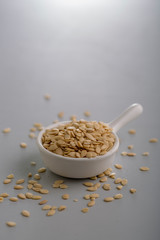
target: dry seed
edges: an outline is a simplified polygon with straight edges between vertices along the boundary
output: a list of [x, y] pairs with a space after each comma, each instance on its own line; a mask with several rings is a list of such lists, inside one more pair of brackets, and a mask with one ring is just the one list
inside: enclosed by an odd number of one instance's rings
[[74, 202], [78, 202], [78, 199], [73, 199]]
[[83, 208], [81, 211], [81, 212], [86, 213], [90, 210], [87, 208]]
[[124, 187], [121, 185], [119, 185], [116, 187], [118, 191], [119, 190], [120, 190]]
[[48, 194], [49, 192], [49, 190], [47, 189], [39, 189], [39, 192], [42, 194]]
[[111, 202], [115, 199], [112, 197], [107, 197], [103, 199], [105, 200], [103, 201], [107, 202]]
[[44, 205], [42, 208], [42, 210], [50, 210], [51, 209], [51, 205]]
[[156, 138], [151, 138], [149, 141], [150, 143], [154, 143], [158, 142], [158, 139]]
[[97, 190], [97, 187], [93, 186], [94, 187], [89, 187], [88, 186], [87, 191], [89, 191], [93, 192]]
[[2, 193], [1, 192], [0, 197], [6, 198], [10, 195], [7, 193]]
[[66, 200], [69, 199], [70, 195], [69, 197], [69, 194], [64, 194], [63, 196], [62, 194], [62, 199]]
[[3, 202], [4, 198], [0, 196], [0, 203]]
[[36, 192], [40, 192], [40, 188], [32, 187], [32, 190]]
[[16, 184], [21, 184], [25, 182], [25, 180], [24, 179], [20, 179], [16, 181]]
[[134, 194], [136, 191], [136, 189], [135, 188], [131, 188], [130, 191], [130, 193]]
[[32, 198], [34, 200], [40, 200], [42, 197], [38, 195], [33, 195]]
[[18, 198], [16, 197], [12, 197], [8, 199], [13, 202], [17, 202], [18, 200]]
[[51, 95], [49, 94], [45, 94], [44, 97], [46, 100], [50, 100], [51, 99]]
[[10, 179], [6, 179], [2, 182], [5, 184], [9, 184], [12, 180]]
[[130, 134], [135, 134], [136, 132], [136, 130], [132, 129], [131, 129], [127, 132]]
[[98, 188], [102, 185], [99, 183], [100, 182], [96, 183], [95, 182], [94, 187]]
[[51, 206], [51, 210], [56, 210], [58, 208], [55, 206]]
[[32, 131], [31, 134], [30, 132], [28, 136], [32, 139], [36, 138], [36, 136]]
[[14, 178], [14, 174], [10, 174], [6, 177], [9, 179], [13, 179]]
[[127, 156], [127, 152], [121, 152], [122, 157], [123, 156]]
[[32, 189], [33, 185], [32, 184], [28, 184], [27, 187], [29, 190]]
[[90, 199], [90, 195], [88, 194], [87, 194], [83, 197], [85, 200], [89, 200]]
[[16, 222], [10, 221], [6, 222], [6, 225], [10, 227], [12, 227], [16, 226]]
[[26, 210], [23, 210], [21, 213], [22, 215], [26, 217], [30, 217], [30, 212]]
[[145, 156], [149, 156], [149, 152], [143, 152], [142, 155]]
[[59, 188], [60, 186], [60, 184], [53, 184], [52, 187], [55, 188]]
[[132, 153], [134, 152], [130, 153], [127, 153], [127, 156], [136, 156], [136, 153]]
[[59, 112], [58, 115], [59, 118], [63, 118], [64, 116], [64, 112]]
[[5, 128], [4, 130], [3, 128], [3, 133], [7, 133], [11, 132], [11, 128]]
[[43, 188], [43, 186], [41, 184], [37, 183], [35, 183], [34, 186], [36, 188]]
[[47, 203], [49, 201], [47, 200], [43, 200], [39, 202], [39, 205], [43, 205]]
[[111, 188], [110, 184], [104, 184], [102, 187], [103, 189], [107, 191], [110, 190], [111, 190]]
[[31, 199], [33, 195], [32, 193], [28, 192], [26, 193], [25, 194], [26, 198]]
[[60, 207], [59, 205], [58, 211], [62, 211], [66, 209], [66, 206], [62, 205]]
[[89, 111], [85, 111], [84, 114], [87, 118], [88, 117], [92, 115], [91, 114]]
[[60, 184], [60, 186], [59, 186], [61, 189], [65, 189], [69, 187], [65, 184]]
[[83, 185], [87, 187], [92, 187], [94, 184], [91, 182], [84, 182]]
[[20, 190], [24, 188], [22, 185], [15, 185], [14, 188], [16, 190]]
[[34, 127], [38, 128], [42, 127], [42, 124], [40, 123], [36, 123], [38, 122], [34, 123]]
[[149, 171], [151, 169], [149, 167], [143, 166], [139, 168], [141, 169], [139, 170], [144, 171]]
[[117, 184], [121, 183], [122, 179], [120, 178], [116, 178], [118, 179], [115, 179], [114, 183]]
[[56, 211], [53, 209], [51, 209], [51, 211], [50, 209], [46, 215], [47, 216], [53, 216], [54, 215]]
[[120, 169], [122, 169], [122, 165], [120, 164], [115, 164], [115, 166], [114, 164], [115, 168]]
[[44, 167], [38, 169], [38, 173], [42, 173], [46, 172], [46, 168]]
[[35, 132], [36, 130], [36, 128], [30, 128], [31, 133], [32, 132]]
[[28, 174], [29, 179], [31, 176], [32, 178], [32, 173], [30, 171]]
[[39, 180], [41, 178], [39, 174], [38, 173], [34, 175], [34, 179]]
[[106, 175], [103, 173], [99, 173], [101, 174], [97, 175], [98, 178], [104, 177]]
[[26, 198], [25, 194], [21, 193], [17, 195], [18, 197], [18, 198], [22, 199], [26, 199]]
[[99, 198], [100, 195], [97, 193], [93, 193], [89, 195], [91, 199], [92, 198], [96, 198], [94, 199]]
[[100, 181], [101, 182], [106, 182], [107, 181], [107, 177], [105, 176], [101, 178]]
[[23, 142], [21, 142], [20, 145], [21, 148], [26, 148], [27, 146], [27, 144]]
[[97, 176], [92, 176], [94, 177], [90, 177], [91, 180], [97, 180]]
[[37, 165], [36, 164], [36, 162], [32, 161], [29, 163], [33, 166]]
[[95, 205], [95, 201], [93, 199], [92, 201], [88, 202], [87, 206], [90, 207], [91, 207]]
[[128, 183], [128, 180], [124, 178], [124, 179], [121, 180], [121, 184], [124, 186]]
[[128, 149], [133, 149], [133, 145], [128, 145]]
[[110, 178], [115, 179], [115, 177], [116, 173], [111, 173], [109, 176]]
[[34, 184], [33, 185], [37, 183], [37, 181], [32, 179], [30, 180], [28, 180], [29, 185], [30, 184]]
[[115, 196], [114, 194], [114, 199], [120, 199], [124, 196], [121, 194], [116, 194]]
[[70, 118], [70, 120], [71, 120], [75, 122], [77, 119], [76, 115], [72, 115]]

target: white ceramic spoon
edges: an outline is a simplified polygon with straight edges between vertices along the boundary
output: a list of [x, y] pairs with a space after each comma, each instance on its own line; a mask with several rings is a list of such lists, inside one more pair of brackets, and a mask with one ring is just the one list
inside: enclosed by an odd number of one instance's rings
[[41, 139], [43, 134], [46, 130], [47, 129], [55, 128], [60, 125], [68, 123], [70, 121], [56, 123], [44, 128], [39, 134], [37, 140], [38, 146], [43, 160], [45, 165], [52, 171], [57, 174], [65, 177], [74, 178], [86, 178], [94, 176], [99, 174], [106, 170], [107, 168], [111, 167], [115, 157], [115, 155], [118, 149], [119, 145], [119, 139], [116, 133], [119, 129], [131, 121], [136, 118], [142, 113], [143, 109], [143, 107], [139, 104], [133, 104], [128, 108], [117, 118], [109, 123], [108, 124], [109, 126], [113, 128], [113, 133], [115, 136], [115, 141], [114, 145], [111, 150], [104, 155], [95, 157], [93, 158], [73, 158], [61, 156], [51, 152], [44, 148], [41, 142]]

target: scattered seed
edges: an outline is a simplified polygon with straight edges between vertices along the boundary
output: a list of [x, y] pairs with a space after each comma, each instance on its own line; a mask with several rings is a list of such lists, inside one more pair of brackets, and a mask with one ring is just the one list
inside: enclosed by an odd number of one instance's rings
[[34, 179], [39, 180], [41, 178], [39, 174], [38, 173], [34, 175]]
[[143, 166], [139, 168], [141, 169], [139, 170], [144, 171], [149, 171], [151, 169], [149, 167]]
[[36, 128], [30, 128], [31, 133], [32, 132], [36, 132]]
[[87, 187], [92, 187], [94, 184], [91, 182], [84, 182], [83, 185]]
[[42, 126], [42, 124], [40, 123], [34, 123], [34, 127], [37, 128], [41, 128]]
[[6, 177], [9, 179], [13, 179], [14, 178], [14, 174], [10, 174]]
[[27, 144], [23, 142], [21, 142], [20, 145], [21, 148], [26, 148], [27, 146]]
[[92, 201], [88, 202], [87, 206], [90, 207], [91, 207], [95, 205], [95, 201], [93, 199]]
[[145, 156], [149, 156], [149, 152], [143, 152], [142, 155]]
[[44, 205], [42, 208], [42, 210], [50, 210], [51, 209], [51, 205]]
[[116, 185], [117, 190], [120, 190], [124, 187], [122, 185], [118, 185], [117, 187]]
[[115, 164], [115, 166], [114, 164], [115, 168], [120, 169], [122, 169], [122, 165], [120, 164]]
[[121, 180], [121, 184], [124, 186], [128, 183], [128, 180], [124, 178], [124, 179]]
[[88, 194], [87, 194], [83, 197], [85, 200], [89, 200], [90, 199], [90, 195]]
[[16, 181], [16, 184], [21, 184], [25, 182], [25, 180], [24, 179], [20, 179]]
[[70, 120], [72, 120], [74, 122], [78, 121], [77, 120], [77, 119], [76, 115], [72, 115], [70, 118]]
[[24, 188], [22, 185], [15, 185], [14, 188], [16, 190], [20, 190]]
[[37, 165], [36, 164], [36, 162], [32, 161], [29, 163], [33, 166]]
[[83, 208], [81, 211], [81, 212], [86, 213], [90, 210], [87, 208]]
[[105, 174], [103, 173], [101, 173], [96, 176], [99, 178], [101, 178], [105, 176]]
[[115, 177], [116, 173], [111, 173], [109, 176], [110, 178], [115, 179]]
[[127, 152], [121, 152], [122, 157], [123, 156], [127, 156]]
[[32, 184], [28, 184], [27, 187], [29, 190], [33, 188], [33, 185]]
[[116, 194], [115, 196], [114, 194], [114, 199], [120, 199], [124, 196], [121, 194]]
[[11, 128], [5, 128], [4, 130], [3, 128], [3, 133], [7, 133], [11, 132]]
[[136, 156], [136, 153], [132, 153], [134, 152], [130, 153], [127, 153], [127, 156]]
[[69, 199], [70, 195], [69, 197], [69, 194], [64, 194], [63, 196], [62, 194], [62, 199], [66, 200]]
[[29, 185], [30, 184], [34, 184], [33, 185], [37, 183], [37, 181], [32, 179], [30, 180], [28, 180]]
[[39, 189], [39, 192], [42, 194], [48, 194], [49, 192], [49, 190], [47, 189]]
[[89, 187], [88, 186], [87, 191], [89, 191], [93, 192], [97, 190], [97, 187], [93, 186], [94, 187]]
[[0, 197], [6, 198], [10, 195], [7, 193], [2, 193], [1, 192]]
[[128, 149], [133, 149], [134, 146], [132, 145], [128, 145]]
[[39, 202], [39, 205], [43, 205], [47, 203], [49, 201], [47, 200], [43, 200]]
[[12, 197], [8, 199], [13, 202], [17, 202], [18, 200], [18, 198], [16, 197]]
[[42, 173], [46, 172], [46, 168], [44, 167], [38, 169], [38, 173]]
[[127, 132], [130, 134], [135, 134], [136, 132], [136, 130], [132, 129], [131, 129]]
[[74, 202], [78, 202], [78, 199], [73, 199]]
[[97, 176], [92, 176], [94, 177], [90, 177], [91, 180], [97, 180]]
[[100, 195], [97, 193], [93, 193], [89, 195], [91, 199], [92, 198], [96, 198], [94, 199], [99, 198]]
[[130, 193], [134, 194], [136, 191], [136, 189], [135, 188], [131, 188], [130, 191]]
[[111, 188], [110, 184], [104, 184], [102, 187], [103, 189], [107, 191], [110, 190], [111, 190]]
[[116, 178], [118, 179], [115, 179], [114, 183], [117, 184], [121, 183], [122, 179], [120, 178]]
[[32, 131], [31, 134], [30, 132], [28, 136], [32, 139], [36, 138], [36, 136]]
[[51, 210], [56, 210], [58, 208], [55, 206], [51, 206]]
[[62, 211], [66, 209], [66, 206], [62, 205], [60, 207], [59, 205], [58, 211]]
[[29, 179], [31, 176], [32, 178], [32, 173], [30, 171], [28, 174]]
[[63, 118], [64, 116], [64, 112], [59, 112], [58, 115], [59, 118]]
[[88, 117], [92, 115], [91, 114], [89, 111], [85, 111], [84, 114], [87, 118]]
[[51, 95], [49, 94], [45, 94], [44, 97], [46, 100], [50, 100], [51, 99]]
[[105, 176], [103, 176], [100, 180], [100, 182], [106, 182], [107, 181], [107, 177]]
[[53, 216], [54, 215], [56, 211], [53, 209], [51, 209], [51, 211], [50, 209], [46, 215], [47, 216]]
[[154, 143], [158, 142], [158, 139], [156, 138], [151, 138], [149, 141], [150, 143]]
[[10, 221], [6, 222], [6, 225], [10, 227], [15, 227], [16, 226], [16, 222]]
[[22, 193], [21, 193], [17, 195], [18, 197], [18, 198], [22, 199], [26, 199], [26, 195]]
[[42, 197], [38, 195], [33, 195], [32, 198], [34, 200], [40, 200]]
[[6, 179], [2, 182], [5, 184], [9, 184], [12, 180], [10, 179]]
[[115, 199], [112, 197], [107, 197], [103, 199], [105, 200], [103, 201], [107, 202], [111, 202]]
[[30, 217], [30, 212], [26, 210], [23, 210], [21, 213], [22, 215], [26, 217]]
[[65, 189], [69, 187], [65, 184], [60, 184], [60, 186], [59, 186], [61, 189]]
[[32, 199], [33, 194], [29, 192], [28, 192], [26, 193], [25, 194], [26, 198], [31, 199]]
[[4, 199], [1, 195], [0, 198], [0, 203], [3, 202]]

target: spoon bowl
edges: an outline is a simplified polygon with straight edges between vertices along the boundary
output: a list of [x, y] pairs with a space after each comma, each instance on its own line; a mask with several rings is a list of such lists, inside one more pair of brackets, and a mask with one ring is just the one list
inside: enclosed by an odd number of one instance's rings
[[112, 134], [113, 133], [115, 137], [115, 142], [113, 146], [106, 154], [94, 157], [95, 158], [75, 158], [65, 157], [51, 152], [43, 147], [41, 139], [44, 132], [48, 129], [56, 128], [58, 126], [62, 124], [66, 124], [70, 122], [70, 121], [61, 122], [50, 125], [44, 128], [43, 129], [39, 134], [37, 140], [38, 147], [40, 151], [42, 159], [43, 160], [45, 165], [53, 172], [57, 174], [65, 177], [74, 178], [86, 178], [94, 176], [99, 174], [103, 172], [108, 168], [111, 167], [119, 147], [119, 139], [116, 133], [118, 130], [129, 122], [137, 117], [142, 113], [143, 109], [141, 105], [139, 104], [133, 104], [127, 109], [117, 118], [108, 124], [113, 130]]

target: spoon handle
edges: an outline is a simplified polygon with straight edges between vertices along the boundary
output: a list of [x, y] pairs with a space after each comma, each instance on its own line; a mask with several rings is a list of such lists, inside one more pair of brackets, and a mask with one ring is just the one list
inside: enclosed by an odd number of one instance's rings
[[109, 123], [108, 124], [112, 129], [113, 127], [113, 132], [117, 132], [121, 128], [131, 121], [138, 117], [143, 111], [143, 109], [142, 105], [141, 105], [137, 103], [135, 103], [130, 106], [115, 119]]

